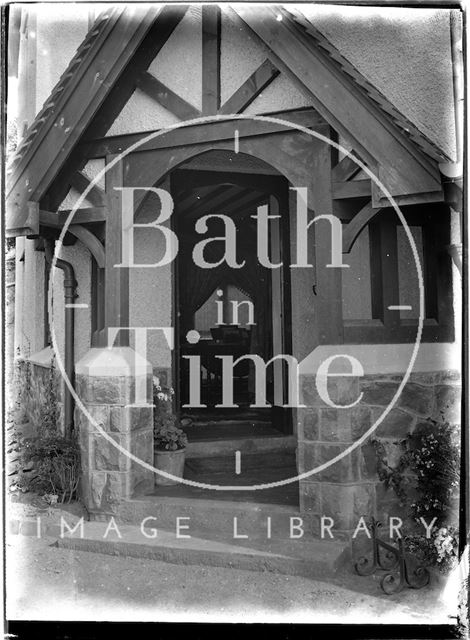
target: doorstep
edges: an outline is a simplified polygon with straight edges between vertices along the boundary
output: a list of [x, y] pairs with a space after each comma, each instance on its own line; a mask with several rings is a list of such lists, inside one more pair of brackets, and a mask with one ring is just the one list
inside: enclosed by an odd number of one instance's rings
[[[206, 490], [211, 498], [201, 498], [158, 495], [145, 495], [121, 502], [116, 518], [127, 524], [139, 525], [146, 518], [151, 517], [156, 518], [159, 526], [168, 530], [174, 529], [177, 518], [187, 518], [195, 530], [210, 538], [214, 537], [229, 541], [234, 538], [234, 525], [240, 535], [247, 535], [249, 539], [259, 539], [263, 541], [267, 540], [269, 524], [273, 540], [281, 539], [288, 540], [291, 533], [291, 518], [299, 518], [295, 522], [302, 523], [305, 538], [314, 539], [317, 535], [314, 530], [315, 517], [310, 514], [299, 512], [298, 506], [282, 505], [263, 502], [220, 500], [213, 497], [219, 492]], [[102, 519], [107, 522], [110, 517], [92, 515], [92, 519]]]
[[[157, 531], [156, 537], [146, 537], [154, 534], [152, 528], [126, 524], [109, 520], [105, 522], [84, 522], [82, 538], [79, 529], [72, 533], [67, 532], [56, 541], [55, 545], [61, 548], [130, 557], [143, 558], [175, 564], [196, 565], [233, 568], [261, 572], [272, 572], [287, 575], [299, 576], [323, 580], [334, 577], [343, 565], [345, 556], [343, 552], [344, 544], [327, 540], [302, 539], [284, 540], [232, 540], [225, 540], [221, 537], [209, 537], [191, 527], [190, 530], [184, 529], [185, 523], [181, 523], [178, 537], [176, 530], [163, 529], [154, 522], [148, 523], [148, 527], [154, 526]], [[183, 538], [184, 534], [192, 537]]]

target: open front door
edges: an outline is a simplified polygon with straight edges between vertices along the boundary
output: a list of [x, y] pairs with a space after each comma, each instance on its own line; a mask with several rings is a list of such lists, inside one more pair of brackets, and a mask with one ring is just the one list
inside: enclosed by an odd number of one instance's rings
[[[192, 424], [219, 424], [222, 431], [230, 423], [233, 429], [258, 426], [269, 432], [290, 433], [292, 429], [291, 412], [282, 407], [287, 398], [285, 362], [278, 360], [266, 366], [265, 407], [256, 406], [257, 390], [256, 366], [264, 367], [274, 356], [291, 352], [286, 319], [289, 315], [288, 248], [287, 181], [281, 176], [259, 176], [242, 173], [181, 169], [172, 175], [172, 192], [175, 202], [175, 223], [180, 245], [175, 281], [176, 331], [178, 336], [176, 358], [178, 391], [177, 396], [180, 415], [189, 430]], [[267, 268], [259, 258], [257, 208], [264, 205], [271, 216], [277, 216], [269, 226], [267, 245], [271, 264], [286, 263], [287, 267]], [[228, 228], [235, 231], [236, 255], [232, 265], [228, 264], [225, 238]], [[195, 247], [210, 238], [201, 255], [195, 260]], [[233, 377], [227, 382], [226, 357], [231, 358]], [[227, 401], [227, 384], [232, 384], [231, 403]]]

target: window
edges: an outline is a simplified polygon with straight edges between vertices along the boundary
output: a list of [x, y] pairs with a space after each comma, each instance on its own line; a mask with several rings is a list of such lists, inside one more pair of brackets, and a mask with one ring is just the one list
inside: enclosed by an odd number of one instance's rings
[[[419, 314], [419, 281], [411, 246], [404, 228], [393, 209], [384, 209], [378, 213], [368, 226], [362, 231], [346, 261], [351, 266], [342, 275], [344, 343], [385, 342], [414, 342]], [[450, 240], [450, 219], [448, 208], [442, 203], [401, 207], [413, 238], [422, 268], [424, 291], [424, 321], [422, 341], [453, 341], [451, 259], [447, 251]], [[398, 311], [389, 308], [402, 305], [407, 308]]]

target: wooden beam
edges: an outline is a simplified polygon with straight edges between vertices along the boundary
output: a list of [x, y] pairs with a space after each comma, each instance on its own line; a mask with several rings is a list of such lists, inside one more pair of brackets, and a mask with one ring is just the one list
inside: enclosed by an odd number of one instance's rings
[[[410, 194], [401, 196], [396, 194], [394, 197], [395, 202], [399, 207], [404, 206], [435, 203], [444, 201], [444, 194], [442, 190], [438, 191], [430, 192], [424, 192], [417, 194]], [[378, 208], [381, 207], [390, 207], [390, 202], [378, 185], [374, 182], [371, 183], [372, 189], [372, 199], [374, 207]]]
[[347, 225], [343, 233], [343, 253], [350, 253], [356, 239], [366, 224], [367, 225], [375, 215], [379, 213], [380, 209], [374, 209], [371, 202], [369, 202], [357, 213]]
[[178, 95], [157, 79], [148, 71], [144, 71], [137, 76], [136, 81], [136, 86], [151, 98], [156, 101], [181, 120], [190, 120], [202, 116], [201, 112]]
[[[117, 267], [121, 262], [122, 240], [122, 212], [121, 201], [122, 195], [120, 190], [124, 185], [122, 160], [106, 171], [106, 193], [108, 205], [108, 217], [106, 225], [106, 240], [105, 245], [106, 249], [105, 272], [105, 333], [111, 327], [129, 327], [129, 268]], [[129, 346], [129, 332], [124, 330], [119, 332], [114, 343], [115, 346]], [[108, 156], [107, 165], [113, 160], [115, 156]]]
[[194, 188], [190, 189], [188, 193], [180, 194], [175, 191], [172, 192], [173, 198], [176, 203], [179, 210], [182, 211], [186, 210], [192, 203], [193, 205], [198, 194], [202, 199], [210, 192], [213, 187], [207, 186], [198, 189], [196, 185]]
[[270, 50], [269, 56], [273, 63], [300, 87], [315, 108], [352, 146], [369, 165], [381, 165], [380, 178], [393, 195], [436, 191], [441, 183], [437, 163], [430, 160], [414, 145], [365, 93], [314, 40], [300, 29], [285, 9], [267, 5], [263, 10], [263, 19], [259, 20], [259, 11], [257, 7], [242, 3], [233, 7], [242, 19]]
[[[244, 137], [240, 139], [240, 152], [253, 156], [266, 163], [275, 169], [294, 185], [300, 184], [310, 189], [316, 189], [316, 181], [310, 167], [315, 159], [316, 148], [313, 137], [290, 131], [283, 131], [278, 135]], [[176, 148], [169, 154], [167, 148], [160, 149], [150, 153], [131, 153], [124, 159], [126, 186], [141, 187], [159, 183], [170, 171], [192, 158], [206, 151], [221, 150], [232, 150], [232, 141], [221, 140], [191, 147], [183, 146]], [[135, 208], [137, 209], [145, 194], [139, 190], [135, 194]], [[320, 132], [328, 134], [329, 127], [317, 125]], [[296, 161], [302, 156], [303, 163]], [[331, 175], [331, 163], [328, 181]], [[324, 146], [328, 146], [325, 142], [321, 142]]]
[[[71, 177], [71, 185], [81, 194], [89, 187], [91, 180], [82, 172], [77, 170]], [[97, 207], [102, 207], [104, 204], [105, 195], [104, 190], [95, 184], [90, 190], [85, 198], [93, 205]]]
[[280, 72], [268, 58], [258, 68], [224, 104], [219, 110], [219, 114], [234, 114], [243, 112], [270, 83], [278, 76]]
[[[146, 69], [157, 55], [185, 14], [189, 7], [182, 5], [163, 5], [157, 8], [152, 6], [142, 23], [137, 36], [132, 36], [127, 45], [119, 29], [115, 30], [105, 44], [108, 53], [101, 52], [97, 59], [114, 60], [117, 51], [123, 51], [123, 61], [117, 70], [114, 65], [108, 79], [101, 78], [102, 82], [96, 83], [95, 72], [89, 80], [91, 86], [82, 87], [77, 94], [78, 98], [70, 99], [71, 106], [80, 118], [80, 125], [72, 129], [77, 142], [80, 140], [101, 137], [107, 132], [135, 90], [135, 80], [138, 73]], [[54, 185], [58, 184], [59, 188], [55, 189], [55, 199], [50, 202], [49, 208], [57, 209], [67, 193], [60, 190], [60, 184], [68, 185], [72, 174], [77, 170], [82, 168], [91, 156], [84, 154], [82, 148], [79, 144], [72, 152], [65, 162], [61, 159], [59, 171], [54, 177]], [[81, 110], [82, 103], [88, 104], [89, 100], [88, 94], [94, 91], [95, 84], [99, 84], [99, 101], [95, 100], [92, 106], [93, 110], [92, 117], [85, 118]], [[121, 28], [126, 32], [134, 28], [134, 23], [141, 23], [125, 15]], [[71, 118], [65, 113], [65, 122]], [[100, 156], [106, 158], [107, 152]], [[54, 148], [55, 153], [60, 146]]]
[[[158, 11], [152, 7], [147, 10], [141, 21], [130, 20], [126, 9], [111, 13], [97, 37], [89, 42], [86, 51], [79, 48], [80, 58], [74, 61], [80, 68], [68, 72], [73, 79], [66, 82], [64, 76], [60, 93], [56, 90], [53, 94], [54, 100], [50, 99], [43, 110], [41, 119], [35, 122], [36, 129], [29, 146], [20, 158], [10, 179], [7, 197], [9, 201], [7, 227], [13, 230], [23, 226], [17, 212], [23, 212], [25, 202], [29, 199], [40, 201], [58, 173], [81, 136], [87, 124], [93, 117], [135, 50], [143, 39]], [[111, 65], [106, 49], [114, 51]], [[28, 190], [23, 187], [25, 181], [29, 186]], [[100, 70], [99, 83], [96, 74]], [[64, 185], [68, 185], [69, 181], [65, 178]], [[34, 223], [39, 226], [39, 219]]]
[[381, 320], [387, 329], [387, 334], [391, 339], [396, 335], [400, 322], [400, 316], [399, 311], [389, 309], [389, 305], [399, 305], [398, 258], [396, 214], [391, 211], [384, 213], [380, 222], [374, 222], [369, 226], [371, 283], [372, 297], [372, 314], [374, 319]]
[[177, 169], [178, 183], [187, 188], [195, 189], [207, 186], [217, 186], [223, 184], [230, 184], [245, 188], [250, 188], [259, 191], [263, 190], [272, 193], [277, 193], [281, 188], [279, 185], [279, 176], [268, 174], [234, 173], [227, 171], [213, 171], [193, 169]]
[[[291, 127], [267, 121], [243, 119], [230, 119], [222, 122], [218, 121], [205, 124], [189, 125], [174, 129], [150, 140], [139, 147], [137, 152], [141, 152], [159, 149], [171, 148], [230, 139], [234, 140], [234, 130], [239, 130], [239, 138], [265, 135], [292, 131]], [[81, 152], [87, 159], [102, 158], [109, 154], [121, 153], [147, 136], [152, 132], [140, 132], [138, 133], [121, 135], [84, 142], [81, 146]], [[323, 128], [326, 124], [312, 108], [298, 110], [282, 111], [264, 115], [312, 129]]]
[[346, 199], [350, 198], [371, 197], [371, 182], [368, 178], [367, 180], [361, 180], [341, 182], [334, 182], [332, 185], [332, 195], [334, 200]]
[[[331, 225], [326, 221], [319, 221], [309, 232], [311, 236], [309, 242], [314, 243], [315, 265], [314, 269], [302, 269], [310, 272], [311, 283], [315, 288], [316, 293], [313, 297], [313, 316], [317, 325], [318, 337], [319, 344], [343, 344], [342, 299], [342, 268], [326, 268], [331, 261], [332, 245], [331, 237], [332, 233]], [[309, 209], [322, 214], [333, 215], [333, 201], [331, 191], [331, 147], [318, 139], [312, 139], [311, 144], [316, 152], [312, 154], [313, 162], [309, 168], [315, 178], [315, 184], [319, 186], [309, 190], [308, 196], [311, 201]], [[310, 216], [314, 217], [311, 211]]]
[[[72, 220], [72, 224], [102, 223], [106, 221], [106, 207], [89, 207], [91, 208], [77, 209], [75, 212]], [[39, 223], [44, 226], [50, 226], [56, 228], [62, 228], [71, 210], [61, 210], [56, 213], [44, 210], [40, 210], [39, 215]]]
[[332, 172], [332, 178], [333, 182], [340, 182], [349, 180], [353, 178], [361, 169], [361, 168], [353, 159], [348, 156], [346, 156], [337, 164], [333, 167]]
[[220, 106], [220, 55], [221, 33], [221, 17], [220, 8], [215, 5], [202, 5], [202, 110], [204, 115], [216, 114]]
[[[244, 211], [253, 213], [255, 208], [263, 204], [267, 204], [269, 200], [269, 194], [256, 194], [251, 193], [244, 197], [239, 199], [235, 204], [236, 208], [230, 210], [229, 212], [231, 216], [236, 216], [240, 213]], [[269, 214], [272, 214], [271, 210]]]
[[198, 206], [189, 206], [186, 212], [195, 218], [203, 214], [208, 214], [225, 213], [224, 208], [229, 203], [235, 199], [240, 195], [240, 190], [236, 187], [229, 187], [225, 186], [214, 190], [214, 195], [206, 196], [202, 201], [196, 201]]

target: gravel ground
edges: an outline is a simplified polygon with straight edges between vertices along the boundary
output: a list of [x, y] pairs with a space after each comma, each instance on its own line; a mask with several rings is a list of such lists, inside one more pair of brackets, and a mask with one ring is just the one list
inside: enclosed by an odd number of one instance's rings
[[6, 546], [7, 558], [7, 619], [59, 620], [180, 621], [313, 622], [449, 623], [445, 606], [436, 590], [406, 591], [391, 597], [381, 595], [377, 584], [369, 579], [359, 579], [369, 592], [357, 592], [357, 576], [342, 576], [340, 585], [289, 576], [224, 568], [177, 565], [154, 561], [63, 549], [53, 546], [54, 539], [15, 535], [8, 538]]

